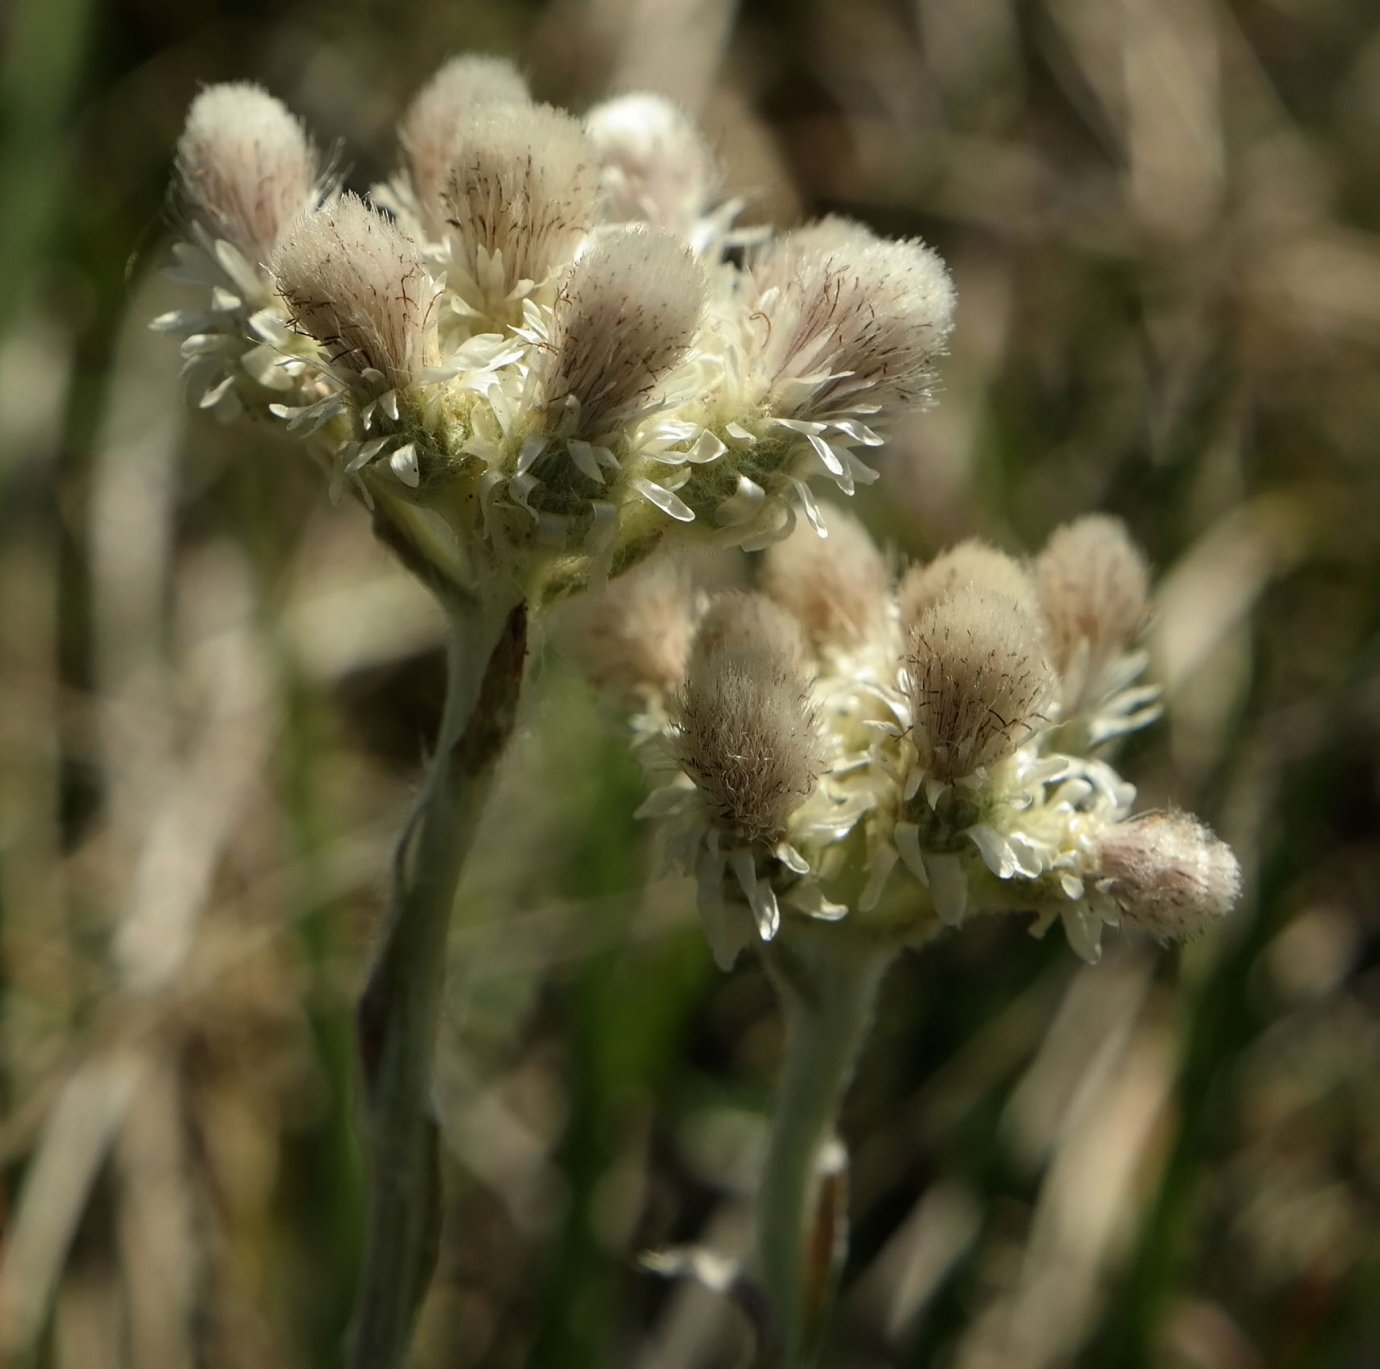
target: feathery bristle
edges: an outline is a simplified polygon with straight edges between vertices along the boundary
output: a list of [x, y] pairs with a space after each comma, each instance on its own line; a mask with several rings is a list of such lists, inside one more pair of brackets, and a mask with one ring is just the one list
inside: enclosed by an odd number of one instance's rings
[[912, 566], [903, 577], [896, 593], [902, 622], [910, 627], [916, 624], [927, 610], [962, 587], [972, 587], [1010, 600], [1033, 617], [1038, 611], [1034, 586], [1026, 569], [1016, 558], [975, 537], [959, 543], [927, 563]]
[[962, 587], [927, 610], [909, 632], [907, 663], [915, 739], [922, 766], [942, 780], [953, 781], [1006, 757], [1031, 737], [1043, 720], [1040, 712], [1053, 687], [1053, 674], [1041, 651], [1038, 626], [1012, 600], [971, 587]]
[[177, 150], [177, 168], [184, 196], [193, 213], [214, 236], [227, 240], [255, 264], [267, 262], [286, 226], [311, 207], [318, 188], [319, 158], [300, 121], [280, 101], [253, 83], [228, 83], [208, 87], [193, 100]]
[[547, 423], [554, 428], [571, 409], [575, 434], [592, 437], [627, 419], [647, 402], [659, 381], [681, 360], [693, 340], [703, 306], [704, 282], [699, 264], [679, 239], [658, 230], [630, 229], [597, 238], [564, 276], [556, 302], [550, 347], [539, 363], [542, 403]]
[[452, 164], [453, 144], [472, 113], [486, 105], [524, 105], [529, 98], [526, 82], [510, 61], [492, 56], [464, 55], [449, 59], [432, 77], [413, 100], [399, 126], [399, 136], [408, 169], [420, 204], [429, 207], [436, 205]]
[[333, 205], [299, 219], [272, 257], [272, 270], [296, 326], [319, 341], [339, 365], [357, 374], [369, 368], [381, 372], [391, 387], [405, 385], [436, 360], [435, 288], [420, 262], [415, 246], [392, 221], [349, 193]]
[[889, 578], [886, 561], [861, 522], [841, 509], [832, 508], [827, 511], [828, 538], [821, 540], [808, 525], [799, 525], [792, 535], [767, 549], [762, 570], [763, 588], [798, 619], [816, 649], [827, 647], [853, 649], [885, 637], [888, 614]]
[[510, 295], [522, 281], [541, 283], [574, 256], [576, 248], [592, 226], [597, 185], [594, 150], [577, 119], [547, 105], [508, 105], [475, 109], [453, 144], [451, 162], [441, 193], [445, 216], [460, 250], [460, 264], [472, 279], [484, 280], [488, 260], [501, 256], [502, 266], [497, 293], [500, 300]]
[[771, 641], [750, 636], [766, 611], [748, 594], [721, 599], [718, 614], [695, 639], [679, 710], [679, 749], [682, 762], [720, 823], [748, 841], [773, 843], [780, 839], [792, 812], [810, 795], [826, 761], [811, 705], [809, 681], [798, 660]]
[[817, 245], [818, 232], [806, 229], [799, 239], [790, 234], [760, 252], [752, 262], [752, 278], [762, 297], [758, 307], [768, 324], [754, 362], [767, 385], [767, 406], [780, 416], [812, 420], [874, 407], [923, 408], [932, 398], [934, 362], [944, 350], [952, 324], [954, 293], [949, 275], [938, 255], [918, 240], [888, 241], [842, 231], [827, 249]]
[[1161, 940], [1185, 940], [1201, 933], [1214, 921], [1229, 912], [1241, 894], [1241, 871], [1233, 851], [1197, 819], [1180, 811], [1149, 812], [1108, 827], [1101, 837], [1096, 875], [1120, 907], [1124, 916]]

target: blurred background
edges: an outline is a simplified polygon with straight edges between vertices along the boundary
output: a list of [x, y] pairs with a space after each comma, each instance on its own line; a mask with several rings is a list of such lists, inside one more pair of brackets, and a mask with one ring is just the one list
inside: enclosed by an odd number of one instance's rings
[[[540, 97], [581, 109], [617, 90], [654, 87], [699, 112], [752, 223], [838, 211], [936, 244], [956, 273], [961, 307], [940, 408], [898, 434], [860, 511], [889, 546], [918, 557], [973, 533], [1032, 551], [1058, 522], [1097, 507], [1125, 516], [1161, 576], [1152, 647], [1169, 714], [1120, 759], [1145, 803], [1200, 811], [1240, 853], [1249, 892], [1229, 924], [1179, 953], [1114, 937], [1096, 970], [1012, 920], [975, 925], [894, 967], [843, 1126], [853, 1154], [853, 1240], [829, 1363], [850, 1368], [1373, 1369], [1380, 1359], [1380, 35], [1371, 0], [522, 0], [421, 4], [10, 0], [0, 23], [0, 1363], [70, 1369], [264, 1369], [337, 1363], [361, 1240], [362, 1174], [352, 1121], [351, 1007], [367, 963], [391, 840], [415, 786], [442, 695], [439, 620], [350, 507], [331, 508], [315, 470], [273, 431], [222, 429], [183, 405], [174, 347], [145, 324], [180, 298], [163, 278], [171, 148], [201, 83], [255, 78], [302, 113], [362, 189], [389, 170], [396, 115], [446, 54], [473, 48], [514, 57]], [[741, 1251], [779, 1034], [770, 994], [754, 966], [713, 970], [685, 883], [662, 877], [634, 811], [643, 787], [618, 723], [576, 678], [556, 640], [529, 686], [520, 738], [457, 909], [439, 1078], [448, 1193], [439, 1272], [418, 1339], [419, 1366], [680, 1369], [741, 1364], [747, 1335], [731, 1308], [638, 1270], [638, 1251], [679, 1241]]]

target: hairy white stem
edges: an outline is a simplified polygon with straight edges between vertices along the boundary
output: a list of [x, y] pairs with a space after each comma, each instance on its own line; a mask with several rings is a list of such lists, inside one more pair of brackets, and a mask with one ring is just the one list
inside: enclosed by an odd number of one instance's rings
[[404, 1363], [412, 1325], [434, 1266], [439, 1223], [438, 1137], [430, 1099], [436, 1030], [445, 976], [445, 944], [457, 885], [500, 759], [511, 734], [526, 655], [526, 605], [483, 607], [453, 594], [443, 596], [451, 619], [447, 695], [437, 746], [416, 808], [401, 837], [395, 859], [392, 905], [375, 964], [359, 1006], [358, 1032], [364, 1088], [365, 1138], [372, 1173], [368, 1231], [349, 1362], [353, 1369], [396, 1369]]
[[779, 1369], [805, 1369], [814, 1355], [836, 1272], [836, 1248], [843, 1244], [818, 1227], [827, 1220], [820, 1201], [822, 1163], [871, 1018], [877, 989], [892, 953], [886, 948], [849, 935], [827, 937], [807, 934], [771, 945], [767, 964], [781, 1001], [786, 1027], [785, 1056], [774, 1105], [771, 1135], [758, 1202], [757, 1251], [759, 1271], [770, 1308]]

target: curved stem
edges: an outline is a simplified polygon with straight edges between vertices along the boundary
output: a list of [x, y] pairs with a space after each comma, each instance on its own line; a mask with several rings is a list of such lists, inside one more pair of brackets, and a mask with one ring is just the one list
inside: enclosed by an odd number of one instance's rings
[[444, 983], [446, 937], [457, 885], [500, 757], [512, 733], [526, 656], [526, 604], [490, 611], [452, 594], [445, 598], [450, 627], [447, 694], [437, 747], [416, 805], [396, 848], [390, 909], [377, 957], [358, 1009], [358, 1035], [364, 1090], [365, 1136], [372, 1177], [367, 1238], [349, 1362], [356, 1369], [395, 1369], [404, 1362], [412, 1324], [434, 1266], [439, 1223], [437, 1135], [430, 1097], [436, 1028]]
[[767, 949], [767, 966], [780, 997], [786, 1028], [785, 1056], [774, 1105], [770, 1140], [758, 1202], [757, 1251], [760, 1273], [771, 1311], [780, 1369], [801, 1369], [813, 1359], [842, 1245], [843, 1224], [835, 1228], [830, 1196], [822, 1182], [828, 1145], [870, 1021], [877, 989], [891, 954], [882, 948], [845, 935], [822, 936], [805, 928]]

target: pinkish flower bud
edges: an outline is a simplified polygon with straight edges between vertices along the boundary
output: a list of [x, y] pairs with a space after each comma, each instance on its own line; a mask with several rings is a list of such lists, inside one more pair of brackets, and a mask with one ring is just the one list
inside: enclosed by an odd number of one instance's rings
[[687, 236], [706, 209], [717, 178], [714, 160], [691, 117], [663, 96], [635, 92], [601, 104], [588, 112], [584, 124], [598, 152], [601, 165], [601, 196], [603, 216], [607, 222], [643, 221]]
[[573, 649], [586, 675], [596, 687], [627, 700], [670, 699], [682, 686], [695, 630], [694, 593], [688, 573], [683, 564], [664, 558], [618, 578], [579, 611], [570, 635]]
[[1125, 650], [1143, 630], [1148, 617], [1149, 575], [1144, 556], [1132, 542], [1122, 521], [1106, 515], [1088, 515], [1061, 526], [1051, 535], [1035, 563], [1034, 575], [1053, 663], [1062, 676], [1082, 657], [1087, 678], [1095, 678], [1104, 663]]
[[1231, 910], [1241, 894], [1241, 870], [1232, 850], [1197, 819], [1180, 811], [1149, 812], [1108, 827], [1102, 835], [1097, 866], [1099, 885], [1118, 903], [1126, 920], [1141, 926], [1161, 940], [1185, 940], [1197, 935]]
[[479, 55], [463, 55], [447, 61], [414, 98], [400, 125], [399, 133], [405, 159], [419, 202], [429, 208], [437, 203], [452, 166], [452, 154], [456, 139], [473, 113], [489, 105], [524, 105], [529, 98], [526, 83], [515, 67], [504, 59]]
[[194, 215], [213, 236], [230, 242], [252, 264], [266, 263], [287, 226], [311, 207], [317, 192], [320, 173], [319, 158], [300, 121], [282, 103], [254, 83], [229, 83], [207, 87], [193, 100], [177, 150], [177, 168], [185, 200]]
[[805, 229], [799, 238], [790, 234], [764, 249], [752, 263], [753, 281], [761, 295], [757, 309], [764, 322], [751, 363], [766, 387], [766, 404], [776, 416], [811, 421], [877, 409], [926, 407], [932, 398], [935, 362], [945, 349], [952, 324], [955, 291], [940, 257], [919, 240], [886, 241], [862, 232], [831, 233], [832, 245], [818, 247], [818, 231]]

